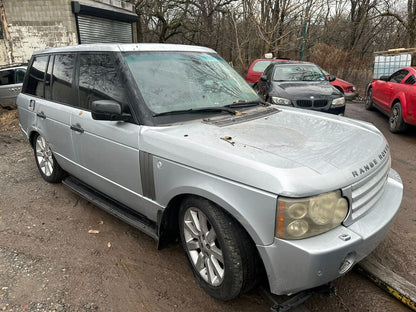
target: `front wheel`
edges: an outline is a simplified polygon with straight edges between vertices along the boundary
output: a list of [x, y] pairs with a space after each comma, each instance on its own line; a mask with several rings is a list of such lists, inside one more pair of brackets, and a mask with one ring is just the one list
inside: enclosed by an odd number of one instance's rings
[[393, 133], [399, 133], [404, 131], [407, 129], [407, 125], [404, 120], [403, 117], [401, 104], [400, 102], [396, 102], [393, 106], [390, 114], [389, 121], [389, 130]]
[[62, 178], [64, 177], [65, 173], [61, 168], [53, 155], [49, 145], [43, 136], [37, 134], [34, 139], [34, 150], [35, 160], [40, 173], [43, 179], [51, 183], [56, 183], [61, 182]]
[[257, 252], [253, 243], [243, 228], [220, 208], [206, 199], [190, 197], [182, 203], [179, 215], [179, 224], [181, 240], [194, 274], [202, 288], [213, 297], [222, 300], [230, 300], [236, 297], [241, 293], [250, 289], [256, 284], [260, 269]]

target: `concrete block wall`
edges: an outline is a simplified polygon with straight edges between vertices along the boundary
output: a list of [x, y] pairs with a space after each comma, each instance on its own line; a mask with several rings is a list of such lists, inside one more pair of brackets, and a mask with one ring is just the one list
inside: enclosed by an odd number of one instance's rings
[[[6, 18], [11, 39], [11, 46], [14, 63], [27, 62], [35, 50], [39, 50], [51, 47], [55, 47], [78, 44], [78, 41], [75, 16], [72, 12], [71, 5], [71, 0], [0, 0], [0, 4], [3, 4]], [[10, 44], [6, 39], [0, 39], [0, 65], [10, 64]], [[94, 0], [82, 0], [82, 3], [89, 4], [99, 7], [108, 8], [114, 6]]]

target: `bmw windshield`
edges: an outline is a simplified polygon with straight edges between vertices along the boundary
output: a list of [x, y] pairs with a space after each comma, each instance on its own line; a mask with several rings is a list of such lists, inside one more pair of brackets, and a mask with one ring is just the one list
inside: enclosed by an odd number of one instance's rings
[[273, 77], [273, 81], [321, 81], [326, 80], [325, 74], [316, 65], [312, 64], [279, 64], [276, 68]]
[[188, 113], [196, 111], [200, 112], [205, 110], [212, 113], [214, 111], [225, 113], [229, 112], [231, 108], [222, 109], [231, 104], [257, 103], [261, 101], [256, 93], [235, 70], [230, 67], [222, 58], [215, 54], [190, 52], [142, 52], [124, 55], [127, 64], [146, 104], [155, 116], [168, 113]]

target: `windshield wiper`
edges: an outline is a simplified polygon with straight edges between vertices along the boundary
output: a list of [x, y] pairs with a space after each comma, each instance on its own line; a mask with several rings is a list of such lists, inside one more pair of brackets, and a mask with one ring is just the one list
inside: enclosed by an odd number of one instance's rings
[[204, 108], [194, 108], [182, 110], [176, 110], [153, 114], [153, 117], [155, 117], [167, 115], [186, 114], [191, 113], [212, 112], [227, 112], [233, 115], [238, 115], [240, 112], [237, 111], [227, 107], [206, 107]]
[[239, 100], [237, 101], [236, 101], [231, 104], [226, 105], [223, 107], [233, 108], [244, 107], [248, 107], [261, 105], [268, 106], [269, 104], [261, 100], [251, 101]]

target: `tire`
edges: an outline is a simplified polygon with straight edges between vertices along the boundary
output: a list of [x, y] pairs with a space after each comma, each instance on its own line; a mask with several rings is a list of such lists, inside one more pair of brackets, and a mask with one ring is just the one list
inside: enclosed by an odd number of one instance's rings
[[60, 183], [65, 175], [65, 171], [61, 168], [54, 157], [47, 141], [41, 135], [37, 134], [33, 140], [33, 144], [35, 159], [37, 166], [42, 177], [46, 181], [52, 183]]
[[182, 202], [179, 214], [179, 227], [182, 244], [195, 276], [202, 288], [214, 298], [222, 300], [230, 300], [255, 286], [260, 275], [262, 266], [254, 244], [243, 228], [220, 208], [208, 200], [195, 197], [189, 197]]
[[393, 133], [398, 133], [403, 132], [407, 129], [407, 125], [404, 120], [403, 117], [401, 103], [396, 101], [393, 105], [390, 115], [389, 120], [389, 130]]
[[372, 89], [371, 87], [368, 91], [368, 95], [365, 101], [365, 108], [368, 110], [372, 110], [374, 106], [373, 105], [373, 98], [372, 93]]

